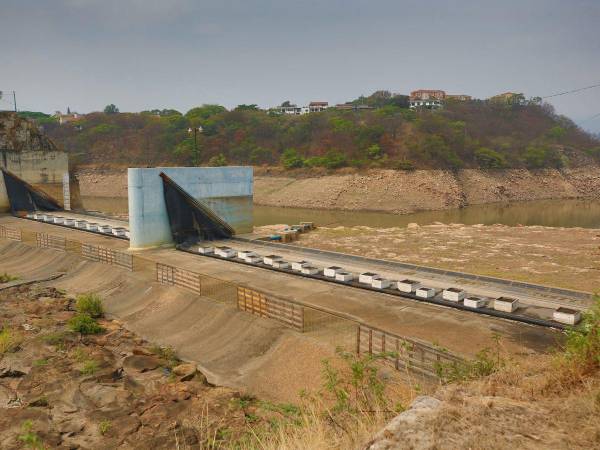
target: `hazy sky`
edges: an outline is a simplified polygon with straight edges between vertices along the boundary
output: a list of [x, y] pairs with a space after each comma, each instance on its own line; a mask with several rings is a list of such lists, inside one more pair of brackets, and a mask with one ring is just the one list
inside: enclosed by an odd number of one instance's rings
[[[482, 98], [508, 90], [539, 96], [600, 83], [600, 0], [466, 0], [462, 1], [400, 0], [139, 0], [0, 0], [0, 90], [17, 91], [18, 108], [51, 112], [69, 107], [79, 112], [99, 111], [108, 103], [114, 103], [123, 111], [170, 107], [183, 111], [203, 103], [219, 103], [229, 107], [242, 103], [256, 103], [265, 108], [288, 99], [301, 105], [313, 99], [339, 103], [382, 88], [403, 94], [418, 88], [437, 88]], [[585, 121], [600, 111], [600, 87], [576, 94], [551, 99], [559, 112], [569, 116], [587, 128], [600, 132], [600, 117]]]

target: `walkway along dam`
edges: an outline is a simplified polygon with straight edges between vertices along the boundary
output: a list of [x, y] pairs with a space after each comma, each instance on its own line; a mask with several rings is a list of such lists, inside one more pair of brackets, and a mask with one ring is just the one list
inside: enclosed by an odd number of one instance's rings
[[[272, 391], [287, 383], [264, 383], [265, 379], [288, 378], [289, 371], [320, 370], [319, 360], [336, 346], [363, 352], [399, 351], [388, 361], [393, 368], [434, 378], [440, 364], [451, 364], [494, 344], [494, 335], [501, 334], [505, 351], [518, 356], [546, 350], [560, 340], [561, 333], [556, 330], [463, 311], [303, 277], [191, 254], [166, 248], [130, 253], [125, 240], [3, 215], [0, 219], [0, 269], [19, 276], [24, 280], [61, 273], [65, 276], [47, 282], [77, 292], [95, 291], [106, 299], [108, 311], [145, 337], [175, 346], [183, 357], [198, 362], [219, 384], [247, 386], [270, 397], [289, 398], [292, 394]], [[299, 365], [296, 356], [304, 358]]]

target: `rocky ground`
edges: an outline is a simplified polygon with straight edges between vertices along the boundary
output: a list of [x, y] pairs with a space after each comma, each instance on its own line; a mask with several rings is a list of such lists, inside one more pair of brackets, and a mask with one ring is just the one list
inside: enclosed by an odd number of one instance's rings
[[[405, 228], [373, 228], [364, 226], [346, 227], [320, 227], [313, 231], [300, 235], [299, 245], [377, 258], [402, 261], [417, 264], [550, 285], [591, 292], [600, 291], [600, 230], [580, 228], [560, 228], [536, 226], [517, 227], [451, 224], [437, 224], [422, 226], [411, 224]], [[277, 227], [259, 227], [258, 232], [270, 231]]]
[[112, 448], [166, 449], [217, 448], [247, 441], [297, 411], [290, 405], [276, 405], [259, 401], [234, 390], [210, 385], [194, 365], [180, 361], [171, 349], [155, 346], [128, 331], [116, 320], [101, 319], [100, 324], [106, 331], [97, 335], [83, 335], [69, 330], [66, 323], [75, 314], [73, 298], [53, 288], [33, 285], [0, 290], [0, 449], [39, 448]]

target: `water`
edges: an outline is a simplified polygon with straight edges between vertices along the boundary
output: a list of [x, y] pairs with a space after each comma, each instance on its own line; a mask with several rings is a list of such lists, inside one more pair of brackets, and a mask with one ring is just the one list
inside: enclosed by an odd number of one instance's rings
[[[600, 201], [574, 200], [545, 200], [504, 204], [490, 204], [443, 211], [431, 211], [402, 215], [373, 212], [360, 212], [286, 208], [262, 206], [254, 205], [254, 226], [283, 223], [294, 224], [303, 221], [312, 221], [321, 226], [352, 226], [361, 225], [373, 227], [402, 227], [412, 222], [425, 225], [435, 222], [474, 224], [493, 224], [498, 223], [512, 226], [519, 225], [538, 225], [554, 227], [569, 227], [600, 228]], [[127, 214], [127, 198], [82, 197], [85, 209], [101, 211], [112, 214]]]

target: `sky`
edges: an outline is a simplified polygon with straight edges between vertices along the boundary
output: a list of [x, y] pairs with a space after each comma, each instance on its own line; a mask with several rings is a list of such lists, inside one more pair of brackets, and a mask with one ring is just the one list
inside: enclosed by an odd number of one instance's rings
[[[68, 109], [82, 113], [101, 110], [111, 102], [125, 112], [170, 107], [184, 112], [194, 106], [214, 102], [229, 107], [254, 103], [262, 107], [276, 106], [286, 99], [302, 105], [316, 99], [338, 104], [381, 89], [404, 94], [417, 89], [437, 89], [484, 98], [506, 91], [522, 92], [527, 96], [543, 96], [600, 83], [600, 0], [229, 0], [0, 0], [0, 91], [16, 91], [18, 109], [51, 112]], [[600, 133], [600, 87], [549, 99], [559, 113], [567, 115], [586, 129]], [[0, 109], [10, 107], [5, 93]]]

